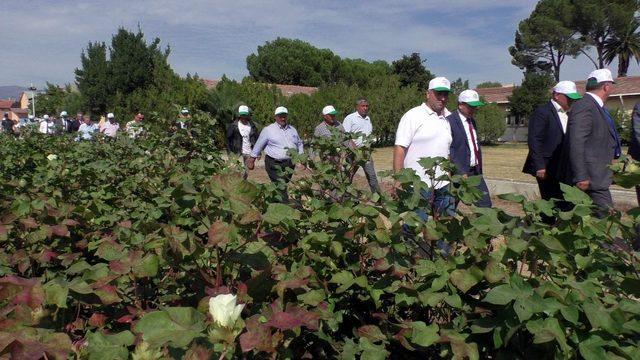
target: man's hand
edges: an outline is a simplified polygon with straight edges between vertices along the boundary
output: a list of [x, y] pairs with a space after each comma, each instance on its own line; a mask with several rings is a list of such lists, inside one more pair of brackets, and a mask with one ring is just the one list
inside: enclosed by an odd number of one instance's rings
[[541, 169], [536, 171], [536, 177], [541, 180], [545, 180], [547, 177], [546, 169]]
[[399, 195], [399, 193], [402, 189], [400, 182], [396, 181], [394, 181], [390, 190], [392, 198], [397, 200]]
[[588, 190], [590, 185], [590, 181], [588, 180], [584, 180], [577, 183], [576, 184], [577, 187], [583, 191], [584, 191]]
[[246, 159], [245, 164], [249, 170], [253, 170], [255, 166], [255, 162], [256, 158], [250, 157]]

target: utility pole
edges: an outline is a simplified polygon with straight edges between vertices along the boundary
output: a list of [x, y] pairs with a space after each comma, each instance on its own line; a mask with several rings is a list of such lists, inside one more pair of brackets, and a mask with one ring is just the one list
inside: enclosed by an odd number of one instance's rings
[[32, 98], [32, 114], [34, 118], [36, 117], [35, 108], [35, 102], [36, 90], [37, 90], [35, 86], [31, 83], [30, 87], [28, 88], [31, 92]]

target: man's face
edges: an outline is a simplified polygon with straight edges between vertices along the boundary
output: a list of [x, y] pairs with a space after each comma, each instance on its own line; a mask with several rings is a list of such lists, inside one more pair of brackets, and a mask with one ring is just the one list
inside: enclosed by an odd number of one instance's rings
[[108, 121], [111, 123], [115, 123], [115, 117], [110, 117], [112, 118], [108, 118]]
[[368, 115], [369, 110], [369, 106], [368, 102], [364, 101], [362, 101], [356, 105], [356, 109], [360, 116], [365, 117]]
[[279, 115], [275, 115], [275, 119], [278, 124], [282, 126], [286, 124], [288, 119], [288, 115], [286, 114], [277, 114]]
[[91, 119], [90, 116], [86, 115], [83, 118], [84, 123], [88, 125], [91, 123]]
[[442, 112], [444, 109], [448, 100], [449, 92], [447, 91], [442, 91], [428, 90], [427, 97], [427, 103], [432, 110], [438, 113]]
[[243, 115], [242, 115], [237, 118], [244, 124], [246, 124], [248, 122], [249, 118], [247, 116]]
[[564, 94], [558, 93], [553, 93], [553, 98], [555, 102], [557, 102], [564, 111], [568, 111], [570, 108], [573, 102], [574, 101]]
[[475, 117], [478, 108], [477, 107], [473, 107], [469, 105], [466, 103], [459, 103], [458, 108], [459, 110], [462, 114], [463, 115], [468, 118], [472, 118]]
[[334, 114], [326, 114], [328, 115], [323, 115], [324, 120], [329, 124], [331, 125], [334, 124], [336, 115]]
[[603, 87], [604, 99], [608, 98], [613, 92], [614, 90], [614, 84], [610, 82], [607, 82]]
[[76, 115], [76, 119], [80, 121], [83, 120], [83, 114], [81, 113], [77, 113]]

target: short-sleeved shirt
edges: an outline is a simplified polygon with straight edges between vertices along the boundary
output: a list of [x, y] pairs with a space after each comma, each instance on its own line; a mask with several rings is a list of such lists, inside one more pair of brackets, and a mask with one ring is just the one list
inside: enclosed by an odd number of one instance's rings
[[314, 136], [317, 137], [329, 137], [331, 136], [331, 132], [330, 128], [334, 128], [340, 132], [344, 132], [345, 130], [343, 126], [337, 121], [336, 122], [335, 120], [333, 125], [329, 125], [325, 122], [327, 121], [323, 121], [318, 125], [317, 125], [314, 131]]
[[[450, 113], [445, 109], [441, 117], [424, 103], [423, 104], [410, 110], [403, 115], [397, 128], [395, 145], [401, 146], [407, 149], [403, 167], [415, 170], [418, 176], [430, 187], [441, 188], [448, 185], [449, 181], [439, 181], [436, 183], [425, 173], [425, 169], [417, 162], [422, 158], [431, 157], [441, 157], [448, 158], [452, 141], [450, 125], [446, 118]], [[446, 174], [439, 166], [436, 170], [436, 178]]]
[[[342, 124], [345, 132], [352, 133], [361, 133], [367, 136], [372, 135], [372, 124], [369, 116], [362, 117], [357, 111], [346, 116]], [[363, 146], [364, 139], [363, 137], [359, 137], [353, 140], [357, 147]]]
[[107, 136], [114, 137], [115, 137], [120, 127], [118, 122], [112, 123], [108, 121], [107, 121], [104, 125], [101, 131]]
[[241, 151], [243, 155], [245, 155], [249, 156], [251, 153], [251, 145], [250, 138], [251, 128], [252, 128], [250, 124], [243, 124], [242, 121], [238, 121], [238, 130], [242, 138], [242, 147]]

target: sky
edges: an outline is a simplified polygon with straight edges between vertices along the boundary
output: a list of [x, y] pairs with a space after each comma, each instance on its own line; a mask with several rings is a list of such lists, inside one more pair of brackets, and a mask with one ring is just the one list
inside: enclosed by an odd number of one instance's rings
[[[281, 37], [302, 39], [319, 48], [328, 48], [341, 57], [392, 61], [414, 52], [420, 53], [430, 71], [436, 75], [470, 80], [472, 86], [484, 81], [498, 81], [504, 84], [520, 84], [523, 72], [512, 64], [507, 48], [512, 45], [517, 24], [529, 15], [537, 0], [452, 0], [444, 1], [422, 0], [333, 0], [267, 0], [257, 1], [235, 0], [117, 0], [101, 1], [32, 0], [14, 2], [0, 22], [0, 48], [4, 50], [0, 58], [0, 85], [43, 86], [47, 81], [58, 84], [73, 83], [75, 70], [80, 64], [80, 54], [90, 41], [108, 42], [120, 26], [135, 31], [139, 25], [148, 41], [158, 36], [164, 46], [171, 46], [170, 65], [181, 75], [197, 73], [201, 78], [218, 79], [224, 75], [239, 80], [248, 75], [245, 58], [266, 42]], [[582, 80], [594, 67], [584, 55], [576, 59], [567, 58], [561, 70], [561, 80]], [[637, 64], [632, 63], [629, 75], [638, 75], [640, 71]]]

